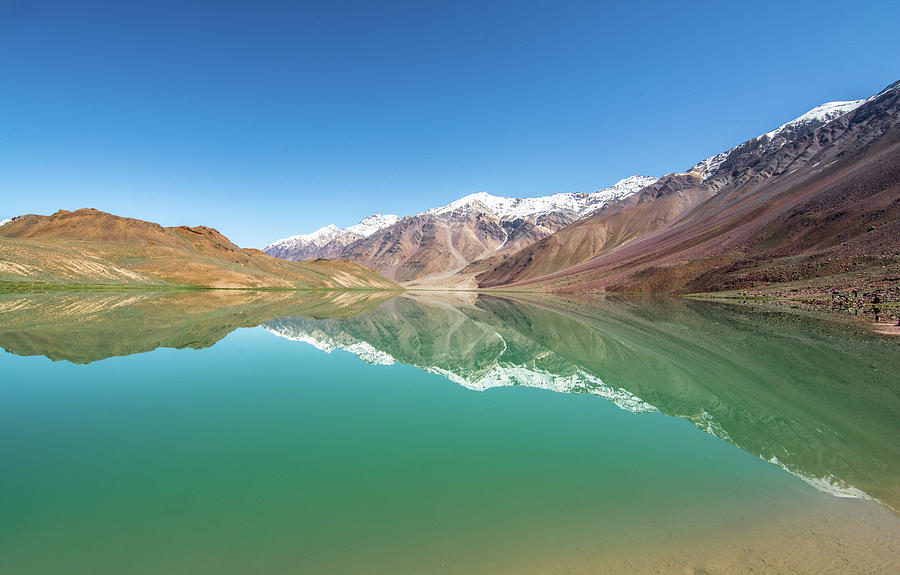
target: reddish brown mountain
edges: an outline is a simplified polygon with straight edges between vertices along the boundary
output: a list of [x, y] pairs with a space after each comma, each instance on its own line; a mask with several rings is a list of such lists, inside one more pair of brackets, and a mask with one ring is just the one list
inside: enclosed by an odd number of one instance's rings
[[593, 216], [578, 221], [505, 258], [495, 262], [492, 266], [475, 277], [481, 287], [491, 287], [536, 279], [585, 262], [639, 237], [672, 221], [712, 193], [700, 187], [700, 177], [690, 174], [665, 176], [640, 192], [608, 207]]
[[347, 259], [361, 264], [408, 286], [475, 287], [472, 277], [480, 270], [490, 268], [490, 263], [498, 260], [601, 208], [609, 202], [631, 195], [657, 179], [633, 175], [608, 188], [591, 193], [564, 193], [534, 198], [505, 198], [483, 193], [470, 194], [447, 205], [404, 218], [381, 227], [352, 242], [335, 247], [336, 235], [346, 232], [330, 226], [309, 234], [285, 238], [267, 246], [264, 252], [287, 260], [311, 256]]
[[789, 284], [817, 286], [861, 286], [900, 279], [900, 82], [843, 115], [813, 129], [798, 130], [790, 140], [777, 133], [774, 142], [764, 135], [735, 148], [706, 181], [696, 168], [693, 173], [667, 177], [633, 197], [586, 220], [577, 222], [522, 250], [477, 276], [480, 286], [561, 291], [700, 292]]
[[205, 226], [165, 228], [155, 223], [117, 216], [92, 209], [83, 209], [72, 212], [60, 211], [50, 216], [30, 215], [21, 216], [0, 227], [0, 282], [65, 284], [138, 285], [184, 285], [210, 287], [271, 288], [368, 288], [391, 289], [399, 287], [362, 266], [350, 262], [319, 260], [289, 263], [266, 255], [257, 250], [241, 249], [216, 230]]

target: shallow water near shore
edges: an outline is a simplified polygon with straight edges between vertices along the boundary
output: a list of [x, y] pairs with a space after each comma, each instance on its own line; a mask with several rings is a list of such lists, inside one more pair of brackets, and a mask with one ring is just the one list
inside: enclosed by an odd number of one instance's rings
[[847, 324], [782, 310], [755, 310], [727, 304], [667, 299], [574, 300], [480, 296], [336, 294], [127, 294], [0, 295], [0, 451], [4, 462], [0, 485], [0, 572], [19, 573], [740, 573], [745, 571], [815, 573], [896, 573], [900, 568], [900, 343]]

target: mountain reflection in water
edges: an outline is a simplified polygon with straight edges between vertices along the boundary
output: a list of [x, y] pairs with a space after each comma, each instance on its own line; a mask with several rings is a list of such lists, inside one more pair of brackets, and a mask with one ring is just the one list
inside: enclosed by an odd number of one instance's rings
[[374, 365], [403, 363], [432, 372], [476, 391], [501, 386], [530, 386], [559, 392], [595, 394], [633, 413], [653, 411], [687, 419], [697, 427], [793, 473], [821, 491], [844, 497], [874, 498], [896, 512], [900, 505], [900, 410], [900, 342], [866, 332], [860, 327], [791, 311], [667, 298], [598, 298], [577, 300], [529, 296], [388, 294], [375, 292], [154, 292], [12, 295], [0, 296], [0, 347], [18, 355], [41, 355], [80, 364], [167, 347], [210, 347], [234, 329], [261, 325], [272, 334], [310, 344], [325, 351], [343, 349]]

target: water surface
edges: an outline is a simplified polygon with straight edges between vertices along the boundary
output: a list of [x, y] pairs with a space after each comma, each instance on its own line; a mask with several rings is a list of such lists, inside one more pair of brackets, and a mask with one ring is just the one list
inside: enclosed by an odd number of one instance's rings
[[900, 569], [900, 384], [900, 345], [851, 325], [800, 313], [680, 300], [580, 300], [333, 293], [134, 293], [0, 296], [0, 450], [4, 463], [0, 484], [0, 573], [470, 573], [725, 572], [892, 573]]

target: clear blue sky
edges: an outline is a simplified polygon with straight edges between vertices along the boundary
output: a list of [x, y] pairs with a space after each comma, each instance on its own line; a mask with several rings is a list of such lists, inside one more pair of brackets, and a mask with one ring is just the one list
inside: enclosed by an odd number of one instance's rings
[[900, 77], [900, 2], [639, 2], [388, 2], [121, 2], [0, 0], [0, 217], [90, 207], [167, 224], [211, 225], [244, 246], [259, 247], [277, 238], [335, 223], [344, 227], [373, 212], [411, 214], [477, 191], [524, 196], [599, 189], [633, 173], [652, 175], [684, 170], [698, 161], [789, 120], [821, 102], [867, 97]]

